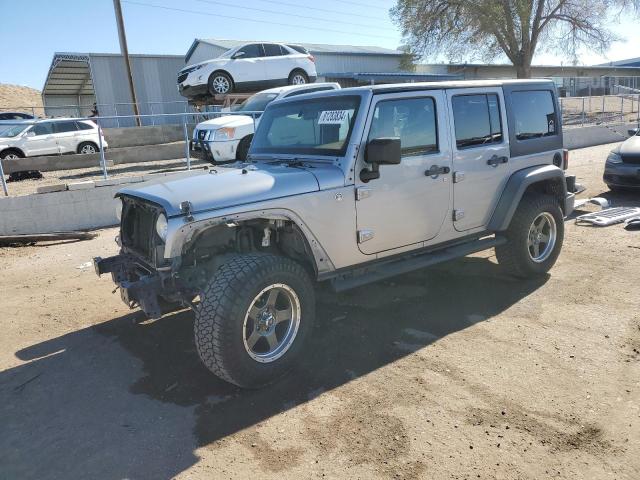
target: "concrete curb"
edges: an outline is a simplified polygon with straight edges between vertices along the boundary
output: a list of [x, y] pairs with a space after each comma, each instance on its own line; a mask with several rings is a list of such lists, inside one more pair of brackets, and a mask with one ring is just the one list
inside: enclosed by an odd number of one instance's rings
[[[14, 197], [0, 197], [0, 235], [27, 234], [87, 230], [117, 225], [116, 209], [117, 201], [114, 196], [124, 185], [174, 176], [179, 177], [204, 174], [202, 170], [152, 174], [148, 175], [78, 183], [52, 186], [59, 189], [31, 195]], [[43, 190], [53, 187], [42, 187]]]
[[[97, 170], [101, 168], [99, 154], [91, 154], [83, 155], [75, 154], [73, 155], [66, 155], [31, 157], [12, 160], [2, 160], [2, 165], [6, 175], [20, 171], [37, 170], [42, 172], [88, 168], [95, 167]], [[184, 142], [166, 144], [107, 149], [105, 155], [108, 166], [129, 163], [140, 163], [164, 160], [170, 160], [184, 157]]]

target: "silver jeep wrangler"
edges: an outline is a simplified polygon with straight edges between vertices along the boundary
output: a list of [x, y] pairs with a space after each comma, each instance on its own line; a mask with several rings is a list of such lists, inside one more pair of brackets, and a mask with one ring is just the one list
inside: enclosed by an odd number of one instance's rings
[[573, 208], [575, 178], [564, 176], [566, 161], [557, 96], [553, 82], [536, 80], [428, 83], [373, 86], [303, 95], [271, 103], [264, 113], [245, 162], [199, 174], [123, 189], [117, 195], [122, 202], [119, 256], [94, 259], [97, 274], [110, 272], [125, 302], [155, 319], [170, 310], [190, 306], [195, 312], [195, 342], [202, 361], [215, 375], [242, 387], [257, 387], [270, 383], [294, 366], [314, 323], [314, 291], [317, 282], [328, 282], [337, 292], [494, 247], [498, 262], [511, 274], [522, 277], [545, 274], [554, 264], [563, 244], [564, 218]]

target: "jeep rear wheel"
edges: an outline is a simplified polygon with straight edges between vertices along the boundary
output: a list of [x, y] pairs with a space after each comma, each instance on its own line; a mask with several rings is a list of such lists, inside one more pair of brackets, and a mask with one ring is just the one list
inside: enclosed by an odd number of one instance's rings
[[256, 388], [269, 384], [290, 370], [303, 350], [305, 338], [313, 328], [315, 303], [313, 284], [309, 276], [302, 266], [288, 258], [272, 255], [237, 255], [218, 269], [202, 294], [194, 326], [197, 351], [204, 364], [215, 374], [226, 381], [245, 388]]
[[541, 194], [527, 194], [522, 199], [506, 232], [507, 243], [496, 247], [496, 256], [499, 264], [509, 273], [522, 278], [543, 274], [549, 271], [558, 258], [562, 245], [564, 233], [564, 221], [562, 211], [556, 199], [550, 196]]

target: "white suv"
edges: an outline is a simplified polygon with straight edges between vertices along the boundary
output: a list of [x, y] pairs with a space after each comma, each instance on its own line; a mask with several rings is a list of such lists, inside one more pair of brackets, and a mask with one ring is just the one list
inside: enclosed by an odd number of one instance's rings
[[177, 81], [180, 94], [188, 98], [195, 98], [208, 95], [220, 95], [242, 91], [255, 91], [270, 87], [302, 84], [314, 82], [317, 76], [314, 57], [301, 47], [275, 43], [250, 43], [229, 50], [217, 58], [186, 67], [179, 72]]
[[190, 147], [194, 155], [202, 157], [213, 162], [224, 162], [238, 160], [246, 160], [247, 155], [255, 129], [259, 121], [259, 115], [251, 114], [244, 115], [239, 112], [262, 112], [271, 102], [283, 98], [287, 98], [303, 94], [328, 90], [335, 90], [340, 89], [339, 83], [326, 83], [283, 86], [265, 90], [250, 97], [234, 110], [234, 114], [226, 115], [199, 123], [195, 127]]
[[0, 126], [0, 159], [13, 159], [43, 155], [53, 155], [69, 153], [89, 154], [99, 152], [99, 135], [102, 135], [102, 146], [106, 149], [108, 145], [102, 132], [96, 124], [89, 120], [66, 118], [56, 119], [5, 123]]

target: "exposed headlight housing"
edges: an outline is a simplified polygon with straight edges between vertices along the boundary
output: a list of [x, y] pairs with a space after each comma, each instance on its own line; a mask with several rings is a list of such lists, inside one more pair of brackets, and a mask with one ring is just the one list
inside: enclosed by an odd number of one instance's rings
[[233, 139], [235, 135], [235, 128], [230, 128], [224, 127], [226, 128], [222, 128], [215, 130], [214, 141], [224, 141]]
[[612, 151], [609, 154], [606, 161], [609, 163], [616, 164], [622, 163], [622, 158], [620, 154]]
[[160, 214], [157, 219], [155, 227], [156, 228], [156, 232], [160, 238], [164, 241], [166, 240], [168, 228], [168, 224], [166, 216], [164, 214]]
[[121, 199], [117, 199], [116, 210], [116, 216], [118, 221], [121, 221], [122, 217], [123, 203]]

